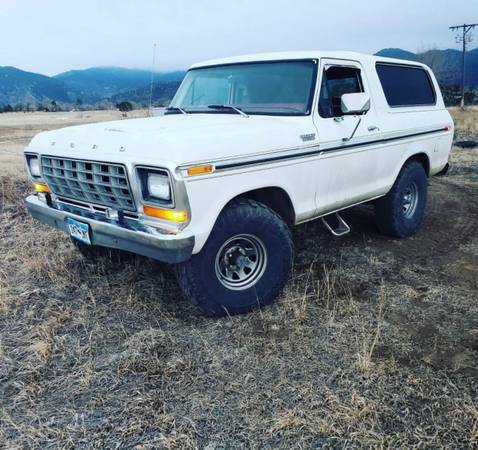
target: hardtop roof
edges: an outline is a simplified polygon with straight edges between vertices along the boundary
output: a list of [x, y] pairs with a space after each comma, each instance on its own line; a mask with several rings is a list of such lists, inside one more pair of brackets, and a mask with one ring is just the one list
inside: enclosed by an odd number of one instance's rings
[[193, 64], [189, 69], [211, 66], [231, 64], [270, 61], [309, 59], [316, 59], [325, 58], [367, 62], [375, 63], [376, 62], [385, 62], [399, 64], [407, 64], [425, 67], [425, 65], [416, 61], [391, 58], [362, 53], [347, 51], [291, 51], [287, 52], [276, 52], [251, 54], [208, 60]]

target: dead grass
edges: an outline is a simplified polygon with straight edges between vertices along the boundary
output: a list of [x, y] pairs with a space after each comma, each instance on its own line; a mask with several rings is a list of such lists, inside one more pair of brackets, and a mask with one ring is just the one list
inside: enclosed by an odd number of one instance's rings
[[377, 315], [375, 319], [376, 324], [373, 327], [373, 331], [370, 337], [367, 334], [365, 330], [364, 335], [361, 340], [356, 344], [359, 349], [357, 355], [357, 366], [360, 371], [365, 372], [372, 370], [374, 363], [373, 358], [375, 350], [381, 339], [384, 316], [385, 298], [385, 288], [382, 284], [379, 291], [378, 298]]
[[[457, 167], [448, 178], [432, 181], [430, 206], [422, 232], [407, 240], [395, 240], [377, 234], [369, 207], [362, 207], [347, 213], [353, 228], [351, 235], [338, 240], [327, 235], [319, 223], [309, 223], [293, 231], [297, 255], [291, 280], [277, 304], [249, 315], [215, 320], [203, 318], [180, 294], [170, 268], [140, 257], [125, 262], [102, 260], [93, 264], [76, 253], [66, 237], [29, 219], [21, 200], [31, 188], [25, 179], [2, 173], [0, 200], [0, 448], [208, 448], [411, 448], [475, 448], [478, 444], [478, 356], [477, 253], [478, 225], [476, 152], [453, 149]], [[458, 122], [468, 123], [465, 114]]]
[[5, 176], [0, 173], [0, 212], [4, 209], [10, 206], [17, 206], [19, 197], [25, 193], [31, 185], [25, 175], [16, 173], [16, 176]]
[[478, 107], [469, 107], [464, 111], [459, 108], [450, 108], [449, 110], [452, 115], [455, 125], [456, 130], [455, 135], [456, 140], [465, 140], [478, 139], [478, 132], [477, 128], [478, 118]]

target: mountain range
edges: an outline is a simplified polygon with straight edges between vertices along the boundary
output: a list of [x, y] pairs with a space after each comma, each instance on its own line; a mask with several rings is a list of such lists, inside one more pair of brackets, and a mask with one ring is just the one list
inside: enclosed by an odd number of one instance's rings
[[[66, 87], [68, 94], [71, 98], [78, 98], [87, 103], [91, 103], [102, 99], [109, 98], [117, 94], [142, 88], [150, 85], [151, 79], [151, 72], [146, 70], [137, 70], [114, 67], [95, 67], [90, 69], [69, 71], [56, 75], [54, 78], [64, 83]], [[175, 71], [177, 72], [155, 73], [153, 78], [156, 83], [169, 82], [180, 82], [184, 76], [184, 71]]]
[[[433, 71], [439, 82], [443, 86], [452, 86], [461, 84], [462, 52], [454, 49], [438, 50], [434, 49], [419, 53], [413, 53], [397, 48], [388, 48], [379, 51], [375, 54], [380, 56], [419, 61], [429, 66]], [[472, 50], [466, 52], [465, 85], [474, 89], [478, 88], [478, 47]]]
[[[53, 101], [60, 105], [85, 104], [95, 106], [102, 102], [109, 104], [125, 100], [131, 101], [139, 105], [145, 105], [149, 102], [150, 90], [151, 72], [146, 70], [121, 68], [122, 67], [96, 67], [80, 70], [71, 70], [51, 77], [6, 66], [0, 66], [0, 105], [30, 105], [34, 107], [38, 104], [47, 105]], [[458, 85], [461, 81], [461, 52], [453, 49], [439, 50], [430, 50], [418, 53], [414, 53], [398, 48], [388, 48], [378, 51], [376, 55], [423, 62], [431, 67], [443, 87]], [[185, 71], [172, 71], [154, 73], [153, 98], [154, 103], [166, 103], [171, 99], [184, 76]], [[478, 89], [478, 48], [467, 52], [467, 60], [465, 84], [473, 89]]]
[[54, 78], [35, 73], [23, 71], [14, 67], [0, 67], [0, 105], [4, 104], [31, 103], [41, 101], [49, 101], [54, 100], [60, 102], [69, 102], [70, 100], [65, 83]]
[[[103, 101], [109, 101], [128, 100], [142, 102], [149, 99], [151, 76], [151, 72], [146, 70], [131, 69], [116, 67], [94, 67], [89, 69], [68, 71], [51, 77], [6, 66], [0, 66], [0, 105], [30, 104], [34, 107], [38, 103], [45, 105], [53, 101], [59, 104], [87, 104], [91, 105]], [[170, 99], [184, 77], [185, 71], [174, 71], [170, 72], [154, 72], [153, 101], [164, 101]]]

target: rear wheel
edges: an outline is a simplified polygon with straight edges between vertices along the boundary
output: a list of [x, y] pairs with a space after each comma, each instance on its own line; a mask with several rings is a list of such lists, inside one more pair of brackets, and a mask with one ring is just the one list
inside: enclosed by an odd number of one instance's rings
[[427, 177], [424, 167], [417, 161], [410, 161], [403, 166], [390, 192], [385, 196], [377, 200], [375, 204], [375, 215], [377, 226], [382, 233], [396, 237], [404, 237], [412, 235], [417, 231], [423, 220], [427, 199]]
[[179, 265], [177, 269], [179, 282], [187, 297], [202, 310], [204, 314], [218, 316], [243, 313], [270, 303], [275, 299], [285, 285], [292, 265], [293, 253], [293, 246], [289, 230], [284, 221], [273, 211], [261, 203], [251, 200], [243, 199], [234, 202], [220, 214], [208, 240], [199, 254], [195, 255], [189, 260]]

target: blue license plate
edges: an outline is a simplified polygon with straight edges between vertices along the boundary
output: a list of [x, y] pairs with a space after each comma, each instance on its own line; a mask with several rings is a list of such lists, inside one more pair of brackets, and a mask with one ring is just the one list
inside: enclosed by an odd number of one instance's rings
[[89, 230], [89, 224], [83, 223], [78, 221], [71, 218], [67, 218], [67, 224], [70, 232], [70, 236], [84, 243], [91, 245]]

